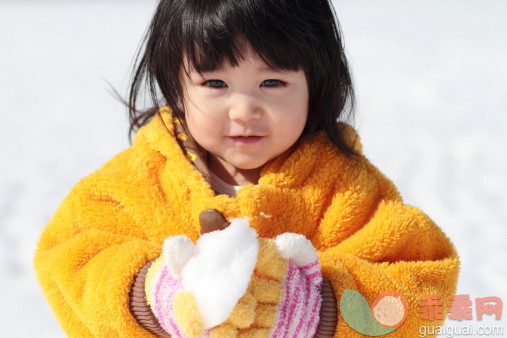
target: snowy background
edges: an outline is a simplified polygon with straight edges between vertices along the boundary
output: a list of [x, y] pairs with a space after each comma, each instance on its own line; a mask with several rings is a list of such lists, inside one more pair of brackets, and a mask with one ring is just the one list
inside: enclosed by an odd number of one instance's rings
[[[454, 241], [463, 261], [458, 293], [470, 294], [471, 298], [497, 296], [507, 302], [507, 131], [507, 3], [503, 1], [422, 1], [379, 1], [337, 0], [335, 4], [341, 22], [358, 95], [358, 116], [356, 124], [362, 137], [365, 152], [378, 167], [397, 184], [407, 203], [420, 207], [432, 217]], [[39, 289], [32, 267], [32, 258], [37, 237], [61, 201], [78, 179], [91, 172], [128, 145], [126, 112], [107, 90], [109, 82], [125, 94], [134, 53], [155, 6], [155, 1], [12, 1], [0, 0], [0, 331], [4, 337], [64, 337]], [[488, 316], [481, 322], [447, 322], [453, 325], [502, 325], [506, 328], [505, 313], [500, 323]]]

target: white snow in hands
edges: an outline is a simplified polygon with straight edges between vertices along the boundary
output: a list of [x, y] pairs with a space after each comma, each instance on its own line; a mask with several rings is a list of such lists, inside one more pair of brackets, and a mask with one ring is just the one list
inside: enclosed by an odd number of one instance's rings
[[183, 288], [195, 297], [205, 328], [210, 328], [220, 324], [227, 319], [238, 301], [245, 294], [256, 263], [259, 249], [259, 245], [256, 231], [248, 226], [248, 217], [232, 219], [230, 226], [223, 230], [215, 231], [202, 235], [194, 246], [186, 236], [177, 236], [168, 238], [164, 244], [164, 259], [176, 278], [181, 277]]

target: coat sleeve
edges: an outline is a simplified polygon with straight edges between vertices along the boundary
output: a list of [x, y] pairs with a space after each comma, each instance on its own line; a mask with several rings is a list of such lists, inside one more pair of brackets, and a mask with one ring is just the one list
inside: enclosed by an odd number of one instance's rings
[[443, 316], [445, 320], [448, 301], [455, 292], [459, 270], [459, 259], [454, 246], [442, 231], [430, 218], [417, 208], [403, 204], [395, 187], [374, 167], [366, 161], [366, 169], [350, 180], [345, 191], [336, 192], [313, 240], [319, 250], [319, 256], [324, 274], [330, 281], [338, 301], [338, 326], [335, 336], [362, 337], [345, 322], [340, 311], [340, 300], [345, 289], [355, 290], [364, 296], [370, 306], [381, 293], [390, 290], [395, 290], [404, 294], [408, 302], [408, 314], [403, 324], [386, 336], [399, 337], [410, 337], [418, 335], [420, 326], [442, 325], [443, 320], [426, 320], [420, 318], [421, 297], [425, 295], [437, 295], [441, 298]]
[[35, 253], [34, 264], [41, 287], [53, 311], [64, 331], [71, 337], [149, 337], [153, 336], [139, 326], [129, 311], [129, 291], [134, 278], [144, 264], [160, 255], [160, 244], [151, 240], [139, 223], [139, 215], [134, 217], [125, 205], [107, 194], [97, 190], [97, 177], [88, 177], [81, 181], [65, 199], [42, 233]]

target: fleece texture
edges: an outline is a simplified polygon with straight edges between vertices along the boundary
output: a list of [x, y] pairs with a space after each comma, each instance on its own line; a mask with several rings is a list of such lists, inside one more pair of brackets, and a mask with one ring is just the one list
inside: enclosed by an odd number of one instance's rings
[[[397, 290], [405, 295], [409, 304], [409, 311], [405, 324], [387, 336], [398, 337], [416, 336], [419, 325], [441, 325], [442, 321], [426, 321], [419, 318], [419, 303], [422, 295], [441, 294], [444, 306], [455, 291], [459, 268], [458, 256], [450, 241], [431, 219], [418, 209], [404, 204], [395, 186], [365, 158], [351, 159], [339, 153], [323, 133], [318, 133], [302, 142], [296, 149], [286, 152], [266, 164], [257, 185], [247, 185], [237, 191], [237, 196], [215, 195], [209, 184], [186, 157], [174, 136], [173, 120], [168, 109], [162, 109], [161, 114], [139, 130], [131, 147], [120, 153], [98, 170], [80, 181], [69, 193], [41, 235], [35, 255], [35, 268], [43, 291], [64, 331], [71, 337], [151, 337], [150, 333], [139, 325], [129, 311], [129, 292], [135, 276], [145, 264], [161, 255], [163, 241], [166, 237], [184, 234], [195, 242], [200, 235], [199, 213], [206, 209], [217, 209], [228, 219], [247, 216], [260, 237], [273, 238], [285, 232], [299, 233], [308, 238], [317, 249], [323, 275], [330, 281], [338, 300], [345, 289], [358, 290], [370, 304], [385, 290]], [[349, 327], [339, 315], [336, 336], [356, 337], [361, 335]], [[351, 128], [347, 128], [351, 141], [356, 139]], [[356, 150], [361, 150], [357, 139]]]

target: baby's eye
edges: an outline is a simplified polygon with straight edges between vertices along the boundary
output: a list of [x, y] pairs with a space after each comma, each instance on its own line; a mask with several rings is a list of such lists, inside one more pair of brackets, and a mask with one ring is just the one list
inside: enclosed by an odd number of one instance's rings
[[264, 80], [261, 85], [267, 87], [273, 87], [284, 86], [285, 84], [286, 83], [280, 80], [270, 79], [267, 80]]
[[207, 86], [213, 88], [223, 88], [227, 86], [225, 82], [220, 80], [208, 80], [202, 83], [203, 86]]

